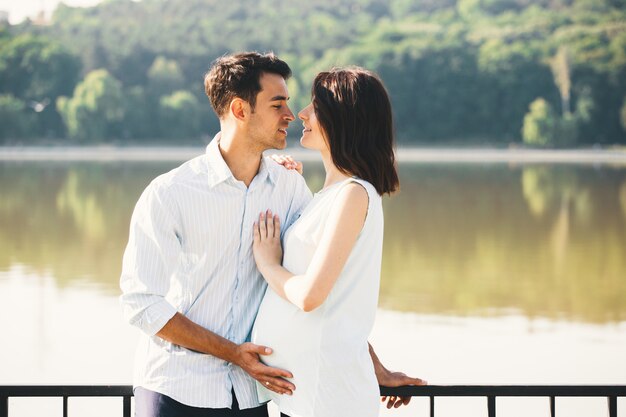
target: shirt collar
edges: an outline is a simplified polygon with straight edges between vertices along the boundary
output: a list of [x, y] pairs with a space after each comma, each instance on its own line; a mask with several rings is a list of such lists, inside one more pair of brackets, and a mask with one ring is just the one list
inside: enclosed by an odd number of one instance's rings
[[278, 166], [278, 164], [272, 161], [267, 157], [262, 157], [258, 174], [259, 180], [263, 181], [268, 180], [274, 185], [276, 184], [277, 172], [276, 173], [277, 168], [284, 169], [283, 167]]
[[208, 164], [208, 185], [212, 187], [230, 178], [234, 178], [228, 166], [224, 160], [219, 149], [219, 141], [221, 136], [221, 132], [218, 132], [207, 146], [206, 149], [206, 155]]
[[[218, 132], [207, 146], [206, 151], [208, 166], [208, 185], [212, 187], [231, 178], [237, 182], [230, 169], [224, 160], [219, 149], [219, 142], [222, 132]], [[258, 173], [254, 180], [262, 182], [268, 180], [275, 185], [277, 176], [276, 169], [279, 168], [278, 164], [272, 163], [268, 158], [262, 157]]]

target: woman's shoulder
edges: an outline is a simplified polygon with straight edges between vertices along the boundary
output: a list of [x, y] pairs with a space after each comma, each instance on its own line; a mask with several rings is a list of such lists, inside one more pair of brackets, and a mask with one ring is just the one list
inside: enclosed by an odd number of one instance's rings
[[373, 185], [367, 181], [356, 177], [351, 177], [344, 182], [338, 191], [334, 206], [352, 213], [357, 217], [362, 211], [363, 217], [367, 217], [367, 213], [373, 208], [380, 206], [382, 202], [380, 196]]
[[369, 201], [377, 201], [381, 199], [381, 198], [376, 189], [369, 181], [362, 179], [358, 177], [350, 177], [346, 182], [345, 186], [351, 190], [351, 193], [360, 194], [367, 196]]

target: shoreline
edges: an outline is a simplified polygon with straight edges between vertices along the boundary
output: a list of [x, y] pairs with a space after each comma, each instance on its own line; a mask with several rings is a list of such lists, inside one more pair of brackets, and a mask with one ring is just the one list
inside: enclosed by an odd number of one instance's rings
[[[414, 148], [397, 148], [397, 158], [399, 162], [440, 163], [560, 163], [587, 164], [611, 164], [626, 165], [626, 150], [614, 149], [569, 149], [557, 150], [553, 149], [495, 148], [451, 148], [418, 147]], [[204, 153], [204, 146], [162, 147], [137, 146], [123, 147], [102, 145], [83, 147], [74, 146], [52, 147], [39, 146], [13, 147], [0, 147], [0, 161], [100, 161], [104, 162], [127, 161], [164, 161], [184, 161]], [[287, 148], [280, 152], [270, 151], [266, 154], [282, 153], [291, 155], [295, 159], [307, 162], [320, 160], [319, 155], [315, 152], [300, 148]]]

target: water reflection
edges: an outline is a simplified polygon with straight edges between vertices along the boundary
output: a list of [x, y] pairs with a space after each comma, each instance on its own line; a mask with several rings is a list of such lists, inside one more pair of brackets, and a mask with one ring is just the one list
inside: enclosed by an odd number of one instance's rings
[[0, 270], [5, 271], [15, 264], [24, 265], [29, 271], [52, 274], [60, 287], [73, 282], [82, 281], [99, 284], [105, 291], [117, 292], [121, 258], [128, 234], [128, 225], [132, 209], [140, 193], [152, 178], [177, 164], [162, 164], [34, 163], [0, 163], [0, 188], [2, 192], [0, 203]]
[[402, 191], [398, 198], [387, 201], [384, 279], [381, 291], [381, 304], [386, 307], [411, 311], [460, 315], [505, 313], [512, 310], [530, 317], [541, 316], [600, 322], [623, 320], [626, 312], [626, 240], [617, 197], [626, 173], [622, 170], [606, 168], [530, 166], [509, 168], [503, 165], [468, 166], [413, 165], [402, 167]]
[[[400, 168], [402, 187], [400, 195], [385, 200], [386, 232], [380, 306], [390, 309], [449, 315], [502, 315], [513, 311], [529, 317], [547, 317], [590, 322], [610, 322], [626, 320], [626, 190], [626, 169], [570, 166], [443, 165], [403, 164]], [[178, 163], [30, 163], [2, 162], [0, 166], [0, 272], [21, 264], [30, 271], [54, 276], [58, 287], [84, 282], [98, 285], [105, 291], [116, 294], [122, 253], [126, 242], [131, 211], [140, 193], [153, 177], [174, 167]], [[312, 189], [320, 189], [323, 179], [322, 165], [307, 164], [306, 175]]]

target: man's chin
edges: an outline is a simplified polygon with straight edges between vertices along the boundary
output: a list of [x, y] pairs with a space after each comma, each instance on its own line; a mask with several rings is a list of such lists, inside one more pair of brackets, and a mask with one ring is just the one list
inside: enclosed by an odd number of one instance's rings
[[274, 141], [273, 148], [273, 149], [280, 150], [285, 149], [287, 145], [287, 141], [285, 136], [284, 138], [278, 138], [278, 139]]

